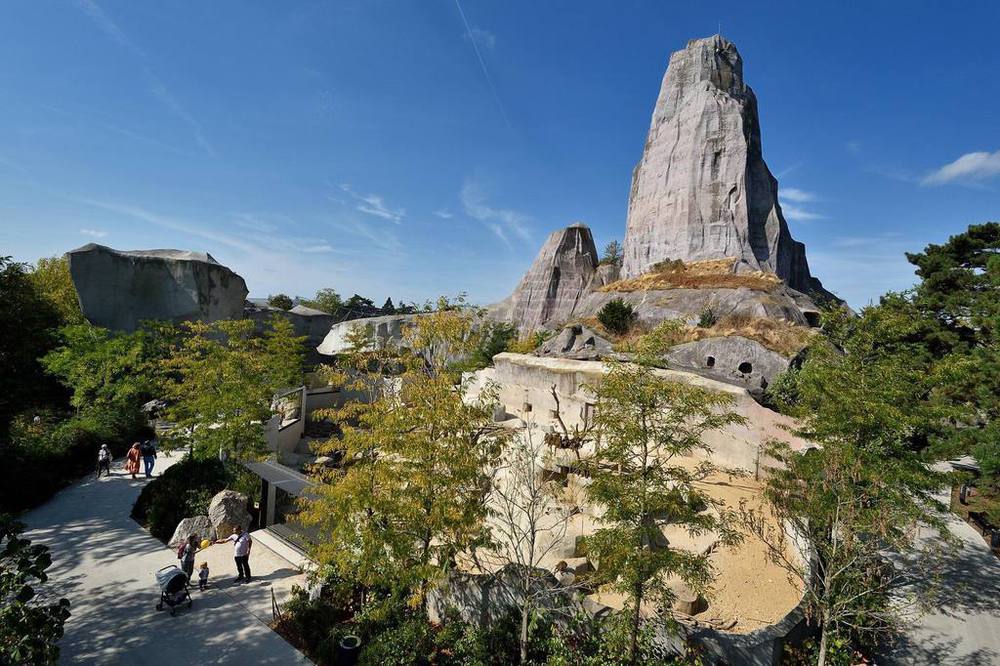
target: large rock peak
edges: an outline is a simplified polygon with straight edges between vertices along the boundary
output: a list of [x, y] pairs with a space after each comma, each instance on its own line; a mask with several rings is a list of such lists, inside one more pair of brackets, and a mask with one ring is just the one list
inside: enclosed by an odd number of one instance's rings
[[587, 292], [598, 266], [598, 255], [590, 229], [583, 224], [577, 223], [551, 233], [533, 263], [512, 294], [504, 301], [496, 306], [499, 317], [508, 321], [516, 322], [522, 331], [527, 332], [542, 328], [551, 322], [563, 322], [571, 316], [577, 304]]
[[83, 315], [93, 324], [115, 330], [134, 331], [143, 320], [195, 320], [210, 321], [241, 318], [248, 291], [243, 278], [207, 254], [177, 250], [156, 250], [122, 251], [91, 243], [66, 253], [71, 276], [78, 295]]
[[756, 97], [743, 80], [743, 62], [734, 44], [718, 35], [690, 41], [684, 49], [672, 54], [658, 96], [642, 158], [634, 170], [629, 201], [622, 274], [626, 278], [642, 275], [658, 262], [668, 259], [695, 261], [733, 257], [738, 270], [761, 270], [775, 273], [791, 287], [802, 292], [822, 292], [822, 286], [810, 274], [803, 245], [792, 239], [778, 203], [777, 183], [762, 158]]

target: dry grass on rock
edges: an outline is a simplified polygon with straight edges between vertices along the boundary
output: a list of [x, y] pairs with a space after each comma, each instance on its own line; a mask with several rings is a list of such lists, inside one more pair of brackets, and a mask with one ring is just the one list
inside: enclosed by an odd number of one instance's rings
[[687, 263], [679, 260], [665, 261], [655, 265], [652, 271], [635, 278], [619, 280], [598, 289], [602, 292], [619, 292], [650, 291], [685, 288], [696, 289], [746, 288], [765, 292], [775, 290], [784, 283], [775, 274], [758, 271], [737, 273], [735, 270], [736, 258], [719, 259]]

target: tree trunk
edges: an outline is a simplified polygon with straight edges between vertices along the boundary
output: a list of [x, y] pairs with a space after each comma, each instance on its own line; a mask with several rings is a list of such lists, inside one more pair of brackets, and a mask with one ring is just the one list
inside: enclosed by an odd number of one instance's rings
[[826, 655], [828, 639], [828, 632], [826, 623], [825, 622], [821, 628], [821, 636], [817, 666], [825, 666], [826, 660]]
[[638, 642], [641, 620], [642, 587], [641, 583], [636, 585], [635, 598], [635, 608], [633, 613], [630, 643], [630, 663], [634, 665], [638, 663]]
[[529, 610], [527, 604], [522, 605], [521, 614], [520, 649], [520, 664], [527, 664], [528, 632], [528, 624]]

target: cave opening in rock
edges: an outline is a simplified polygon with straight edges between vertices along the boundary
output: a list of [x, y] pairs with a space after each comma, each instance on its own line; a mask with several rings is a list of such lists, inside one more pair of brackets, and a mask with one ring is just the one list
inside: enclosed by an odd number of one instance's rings
[[708, 356], [705, 362], [706, 366], [710, 368], [714, 367], [715, 363], [715, 359], [714, 356]]
[[743, 361], [745, 362], [740, 363], [738, 367], [739, 372], [746, 374], [750, 374], [753, 370], [751, 362]]

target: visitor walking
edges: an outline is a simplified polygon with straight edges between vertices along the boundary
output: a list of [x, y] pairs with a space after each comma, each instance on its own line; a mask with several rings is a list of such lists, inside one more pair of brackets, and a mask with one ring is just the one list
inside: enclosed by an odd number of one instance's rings
[[107, 444], [102, 444], [98, 454], [97, 465], [97, 478], [100, 478], [102, 470], [105, 471], [107, 476], [110, 476], [110, 464], [112, 460], [112, 456]]
[[145, 440], [142, 444], [140, 448], [144, 464], [145, 474], [146, 478], [151, 478], [153, 469], [157, 455], [156, 447], [152, 440]]
[[178, 556], [181, 561], [181, 568], [188, 577], [189, 581], [192, 579], [194, 571], [195, 556], [198, 551], [200, 541], [197, 534], [190, 536], [179, 550]]
[[130, 473], [134, 481], [140, 469], [139, 462], [141, 455], [139, 442], [134, 442], [127, 454], [127, 458], [125, 466], [126, 472]]
[[249, 534], [240, 526], [236, 526], [233, 531], [232, 535], [227, 538], [216, 541], [217, 544], [225, 543], [230, 541], [234, 542], [234, 558], [238, 572], [238, 576], [234, 581], [236, 584], [242, 581], [251, 582], [251, 574], [249, 564], [249, 556], [252, 544], [252, 539]]

